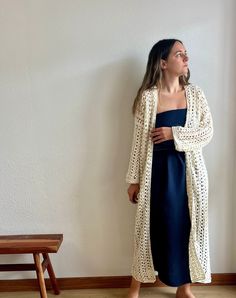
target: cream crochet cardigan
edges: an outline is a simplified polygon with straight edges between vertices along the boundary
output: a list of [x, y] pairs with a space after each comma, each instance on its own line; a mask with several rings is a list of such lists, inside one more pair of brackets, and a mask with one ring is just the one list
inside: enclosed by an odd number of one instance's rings
[[[211, 274], [209, 250], [208, 225], [208, 176], [202, 152], [202, 148], [209, 143], [213, 135], [213, 123], [211, 113], [204, 93], [199, 86], [190, 83], [184, 87], [187, 100], [187, 113], [185, 126], [176, 126], [172, 127], [173, 137], [176, 151], [185, 151], [186, 169], [186, 176], [188, 203], [190, 213], [191, 225], [189, 244], [189, 265], [191, 282], [211, 283]], [[158, 88], [155, 86], [144, 91], [142, 95], [140, 109], [135, 113], [134, 122], [134, 127], [131, 151], [126, 180], [127, 183], [139, 183], [140, 188], [138, 196], [138, 200], [135, 220], [134, 243], [134, 252], [131, 273], [134, 278], [139, 281], [145, 283], [152, 283], [156, 281], [156, 278], [151, 251], [149, 227], [151, 174], [152, 164], [153, 142], [150, 136], [150, 132], [155, 126], [158, 97]]]

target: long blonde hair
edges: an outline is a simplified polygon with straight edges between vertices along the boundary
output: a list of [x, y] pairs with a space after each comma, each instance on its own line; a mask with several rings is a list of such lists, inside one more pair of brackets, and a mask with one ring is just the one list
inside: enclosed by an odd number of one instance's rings
[[[139, 105], [143, 91], [152, 87], [156, 85], [158, 89], [161, 88], [162, 72], [160, 64], [161, 59], [166, 60], [167, 59], [174, 44], [177, 41], [183, 44], [181, 40], [175, 39], [163, 39], [154, 44], [149, 54], [147, 63], [146, 70], [141, 87], [139, 88], [133, 104], [132, 109], [133, 114], [135, 114], [136, 110], [139, 106]], [[183, 75], [179, 77], [179, 81], [181, 86], [188, 85], [190, 76], [190, 70], [188, 69], [187, 76]]]

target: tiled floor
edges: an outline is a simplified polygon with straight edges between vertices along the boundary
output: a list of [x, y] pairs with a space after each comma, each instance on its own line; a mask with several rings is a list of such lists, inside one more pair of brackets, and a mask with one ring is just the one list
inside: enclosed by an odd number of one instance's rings
[[[61, 298], [126, 298], [126, 296], [128, 291], [127, 287], [123, 289], [95, 289], [73, 290], [61, 291], [61, 294], [59, 296], [55, 296], [52, 292], [48, 292], [48, 298], [56, 297]], [[197, 298], [236, 298], [236, 285], [234, 286], [191, 286], [192, 291]], [[175, 298], [176, 288], [172, 287], [146, 287], [140, 289], [140, 298]], [[35, 292], [7, 292], [0, 292], [0, 298], [38, 298], [40, 297], [39, 293]]]

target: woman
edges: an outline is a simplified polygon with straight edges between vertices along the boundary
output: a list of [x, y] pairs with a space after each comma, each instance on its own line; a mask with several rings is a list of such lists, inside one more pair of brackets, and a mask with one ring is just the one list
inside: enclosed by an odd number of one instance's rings
[[188, 82], [190, 76], [187, 53], [182, 41], [175, 39], [165, 39], [157, 42], [150, 51], [146, 70], [142, 85], [139, 89], [133, 105], [134, 121], [134, 129], [131, 153], [126, 180], [129, 184], [128, 193], [130, 201], [137, 204], [134, 239], [134, 252], [132, 268], [132, 279], [128, 298], [138, 298], [141, 282], [156, 282], [155, 270], [160, 280], [167, 285], [177, 287], [176, 298], [195, 298], [190, 289], [190, 284], [194, 282], [211, 283], [211, 276], [208, 235], [208, 176], [202, 152], [202, 148], [209, 143], [213, 135], [213, 123], [211, 113], [204, 93], [200, 87]]

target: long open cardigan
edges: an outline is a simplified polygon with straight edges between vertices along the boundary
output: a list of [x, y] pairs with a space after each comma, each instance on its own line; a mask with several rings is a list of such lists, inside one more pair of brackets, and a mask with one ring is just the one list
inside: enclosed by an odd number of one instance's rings
[[[202, 152], [202, 148], [209, 143], [213, 135], [213, 123], [211, 113], [204, 93], [200, 87], [191, 83], [184, 86], [187, 102], [187, 112], [185, 126], [172, 126], [173, 137], [176, 151], [185, 151], [186, 171], [186, 180], [188, 201], [191, 223], [191, 227], [189, 241], [189, 265], [191, 282], [211, 283], [211, 274], [209, 250], [208, 223], [208, 175]], [[156, 281], [156, 276], [153, 264], [150, 241], [150, 201], [151, 175], [153, 151], [153, 142], [150, 136], [151, 130], [155, 127], [158, 98], [158, 88], [155, 86], [144, 91], [141, 98], [140, 108], [135, 112], [133, 137], [130, 157], [128, 169], [126, 176], [126, 183], [139, 183], [140, 188], [138, 195], [138, 200], [135, 220], [134, 243], [134, 252], [131, 273], [134, 278], [139, 281], [145, 283], [151, 283]]]

